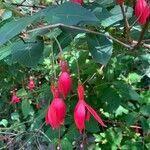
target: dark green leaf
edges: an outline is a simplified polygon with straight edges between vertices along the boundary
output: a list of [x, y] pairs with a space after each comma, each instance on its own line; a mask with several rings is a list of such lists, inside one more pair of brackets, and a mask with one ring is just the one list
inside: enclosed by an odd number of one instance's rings
[[[57, 38], [57, 39], [59, 42], [62, 48], [63, 49], [69, 45], [76, 35], [76, 34], [72, 32], [65, 31], [61, 33]], [[53, 46], [54, 52], [58, 53], [59, 52], [59, 48], [57, 42], [55, 41]]]
[[150, 116], [150, 104], [148, 105], [146, 105], [141, 108], [140, 111], [143, 115], [148, 116], [146, 117]]
[[51, 9], [47, 12], [46, 19], [48, 22], [52, 24], [61, 23], [69, 25], [75, 25], [81, 22], [97, 22], [98, 20], [93, 13], [89, 11], [83, 7], [77, 4], [69, 2], [65, 2], [67, 3], [64, 3], [53, 9]]
[[25, 43], [21, 41], [16, 43], [12, 46], [12, 59], [15, 61], [19, 62], [19, 63], [27, 66], [30, 67], [36, 66], [42, 56], [44, 47], [44, 44], [43, 39], [39, 38], [38, 37], [37, 41], [32, 42], [28, 43]]
[[7, 46], [0, 49], [0, 60], [3, 60], [4, 59], [11, 54], [11, 46]]
[[25, 118], [30, 114], [33, 112], [31, 111], [33, 111], [31, 106], [29, 100], [25, 100], [27, 99], [23, 100], [22, 101], [21, 106], [22, 112]]
[[18, 34], [25, 28], [34, 21], [37, 17], [33, 16], [31, 18], [31, 16], [29, 17], [24, 17], [19, 19], [13, 20], [7, 23], [0, 28], [0, 46], [5, 43], [12, 38]]
[[[117, 22], [122, 20], [123, 18], [123, 17], [120, 6], [118, 5], [117, 5], [110, 11], [112, 15], [112, 16], [109, 17], [102, 21], [102, 26], [107, 27]], [[127, 11], [126, 14], [128, 18], [132, 17], [133, 9], [130, 7], [125, 6], [124, 9]]]
[[132, 87], [124, 83], [125, 82], [115, 81], [117, 82], [113, 82], [113, 84], [115, 87], [123, 97], [127, 100], [128, 99], [135, 100], [139, 100], [139, 94], [133, 89], [132, 88]]
[[95, 133], [99, 131], [100, 131], [99, 126], [99, 125], [93, 117], [91, 116], [90, 120], [87, 122], [86, 123], [86, 129], [88, 132]]
[[108, 62], [112, 54], [112, 51], [113, 47], [112, 42], [105, 37], [104, 36], [100, 36], [89, 34], [87, 34], [87, 38], [89, 49], [91, 53], [91, 54], [95, 61], [101, 64], [102, 64], [106, 65]]
[[103, 92], [103, 93], [101, 97], [102, 102], [104, 102], [107, 109], [107, 111], [111, 112], [112, 111], [116, 110], [119, 106], [121, 102], [121, 98], [117, 92], [118, 91], [116, 91], [112, 88], [106, 88]]
[[64, 150], [72, 150], [73, 148], [72, 149], [72, 144], [70, 142], [67, 138], [65, 138], [61, 140], [61, 149]]

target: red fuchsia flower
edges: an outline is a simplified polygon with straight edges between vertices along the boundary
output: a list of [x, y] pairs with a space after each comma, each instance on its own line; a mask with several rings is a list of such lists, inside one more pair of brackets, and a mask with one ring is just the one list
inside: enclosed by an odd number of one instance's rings
[[138, 22], [143, 25], [145, 24], [147, 20], [150, 16], [150, 6], [149, 6], [147, 1], [145, 0], [137, 0], [135, 7], [135, 15], [138, 19]]
[[68, 70], [68, 66], [66, 62], [65, 61], [61, 61], [60, 64], [61, 69], [61, 73], [58, 80], [58, 86], [60, 93], [64, 96], [62, 97], [66, 98], [66, 96], [70, 93], [72, 84], [72, 80]]
[[35, 83], [32, 76], [31, 78], [30, 76], [27, 88], [32, 91], [33, 91], [35, 87]]
[[101, 126], [106, 127], [106, 126], [102, 120], [98, 115], [94, 109], [89, 105], [85, 102], [84, 97], [84, 89], [83, 85], [79, 84], [81, 85], [78, 85], [78, 96], [79, 100], [74, 110], [74, 117], [75, 123], [77, 127], [80, 131], [81, 134], [82, 132], [82, 131], [85, 127], [85, 121], [89, 121], [90, 117], [90, 113], [101, 125]]
[[123, 4], [125, 0], [116, 0], [116, 3], [119, 5], [123, 5]]
[[57, 88], [53, 86], [52, 85], [51, 90], [53, 95], [53, 99], [51, 104], [50, 105], [46, 114], [45, 119], [46, 124], [50, 124], [52, 128], [59, 128], [61, 124], [62, 125], [64, 122], [64, 121], [66, 114], [66, 106], [62, 98], [60, 98], [60, 96], [58, 88]]
[[70, 0], [71, 2], [76, 3], [82, 5], [83, 4], [83, 0]]
[[15, 104], [20, 102], [20, 100], [22, 99], [17, 96], [15, 91], [13, 91], [12, 98], [11, 97], [11, 102], [9, 103], [13, 104], [11, 103]]

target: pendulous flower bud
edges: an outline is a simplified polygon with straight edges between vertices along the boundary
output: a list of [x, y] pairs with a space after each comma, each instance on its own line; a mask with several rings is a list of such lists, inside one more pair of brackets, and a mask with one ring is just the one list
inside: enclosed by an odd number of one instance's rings
[[61, 73], [58, 79], [58, 88], [60, 92], [63, 96], [65, 99], [66, 97], [69, 93], [70, 93], [72, 84], [72, 80], [70, 75], [68, 69], [67, 63], [65, 61], [61, 61], [60, 63], [61, 69]]

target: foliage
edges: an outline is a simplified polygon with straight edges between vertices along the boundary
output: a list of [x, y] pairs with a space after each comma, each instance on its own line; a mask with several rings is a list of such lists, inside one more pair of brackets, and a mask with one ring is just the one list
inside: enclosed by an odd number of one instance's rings
[[[61, 56], [68, 61], [70, 71], [73, 81], [73, 85], [71, 93], [65, 102], [67, 106], [67, 114], [64, 125], [61, 126], [60, 133], [61, 140], [60, 145], [63, 150], [79, 149], [83, 146], [84, 148], [89, 150], [128, 149], [143, 150], [150, 149], [150, 66], [150, 56], [149, 52], [150, 48], [150, 25], [145, 32], [142, 44], [136, 47], [142, 30], [146, 26], [140, 26], [135, 20], [133, 2], [127, 0], [123, 6], [129, 24], [133, 25], [129, 31], [125, 28], [126, 26], [120, 5], [111, 0], [107, 0], [85, 1], [83, 6], [71, 2], [46, 0], [42, 1], [29, 1], [29, 5], [27, 1], [21, 4], [19, 0], [13, 0], [9, 2], [0, 2], [0, 104], [0, 149], [36, 149], [55, 149], [57, 145], [58, 133], [57, 129], [53, 130], [50, 126], [45, 124], [45, 115], [48, 107], [52, 99], [52, 95], [50, 91], [50, 86], [54, 79], [54, 74], [59, 75], [60, 71], [58, 61]], [[77, 88], [79, 76], [85, 87], [86, 94], [85, 98], [87, 103], [89, 104], [100, 114], [107, 126], [106, 128], [100, 127], [98, 123], [91, 117], [89, 122], [86, 123], [86, 129], [84, 134], [80, 134], [74, 123], [73, 116], [74, 108], [77, 102]], [[16, 91], [17, 96], [21, 98], [21, 102], [16, 104], [10, 104], [13, 89]], [[30, 75], [34, 79], [36, 86], [33, 91], [28, 89], [27, 86]]]

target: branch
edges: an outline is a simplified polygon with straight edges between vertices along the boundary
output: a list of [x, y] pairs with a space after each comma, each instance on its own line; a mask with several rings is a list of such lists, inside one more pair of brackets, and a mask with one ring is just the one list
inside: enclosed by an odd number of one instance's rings
[[149, 19], [148, 19], [145, 24], [142, 30], [138, 41], [134, 48], [135, 49], [139, 48], [139, 47], [141, 44], [144, 37], [146, 31], [148, 27], [149, 21]]
[[47, 29], [51, 29], [61, 27], [63, 27], [75, 30], [82, 32], [90, 33], [98, 35], [101, 35], [107, 37], [109, 39], [113, 40], [115, 42], [120, 44], [125, 47], [129, 49], [133, 49], [133, 47], [125, 43], [124, 43], [121, 41], [115, 38], [110, 35], [100, 32], [93, 31], [88, 29], [82, 28], [75, 26], [67, 25], [59, 23], [58, 24], [48, 25], [40, 27], [30, 30], [27, 31], [27, 33], [30, 33], [35, 32], [41, 30]]
[[7, 4], [13, 5], [18, 7], [22, 6], [20, 7], [26, 7], [39, 8], [43, 8], [41, 9], [46, 8], [46, 6], [40, 5], [27, 5], [22, 3], [18, 4], [20, 3], [8, 3], [4, 2]]
[[131, 41], [131, 39], [129, 31], [130, 31], [130, 27], [126, 14], [124, 9], [124, 5], [120, 5], [121, 10], [125, 24], [124, 27], [125, 25], [124, 29], [125, 33], [127, 35], [127, 39], [130, 43]]

